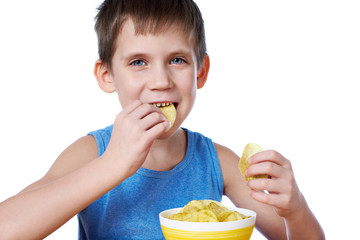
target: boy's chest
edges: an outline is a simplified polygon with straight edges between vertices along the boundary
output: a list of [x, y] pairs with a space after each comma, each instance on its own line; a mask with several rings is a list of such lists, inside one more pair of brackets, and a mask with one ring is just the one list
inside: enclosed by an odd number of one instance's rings
[[123, 240], [125, 236], [129, 236], [129, 239], [149, 239], [149, 235], [154, 237], [150, 239], [163, 239], [158, 214], [162, 211], [170, 208], [181, 207], [190, 201], [196, 199], [211, 199], [221, 201], [221, 194], [213, 183], [213, 176], [207, 171], [193, 171], [191, 167], [182, 174], [177, 174], [167, 178], [158, 178], [145, 176], [137, 173], [112, 190], [96, 201], [79, 214], [79, 219], [80, 223], [90, 230], [94, 238], [109, 239], [121, 236]]

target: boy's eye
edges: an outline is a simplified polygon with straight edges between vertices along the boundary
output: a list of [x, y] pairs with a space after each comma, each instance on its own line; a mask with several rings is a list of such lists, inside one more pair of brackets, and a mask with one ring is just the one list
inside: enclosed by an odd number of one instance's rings
[[131, 62], [130, 65], [137, 66], [144, 66], [145, 64], [145, 62], [141, 60], [135, 60]]
[[171, 60], [170, 63], [173, 64], [180, 64], [186, 62], [182, 59], [180, 58], [175, 58]]

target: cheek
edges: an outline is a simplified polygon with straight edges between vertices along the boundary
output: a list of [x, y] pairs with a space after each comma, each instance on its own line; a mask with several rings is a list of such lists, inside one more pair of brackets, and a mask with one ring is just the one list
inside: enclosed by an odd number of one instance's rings
[[183, 80], [180, 85], [181, 86], [181, 90], [184, 96], [186, 100], [189, 104], [193, 105], [195, 101], [197, 89], [196, 78], [192, 75], [187, 78], [189, 80], [185, 81]]
[[188, 93], [193, 93], [196, 89], [196, 82], [194, 81], [190, 81], [186, 82], [183, 82], [182, 87], [183, 91], [190, 92]]
[[123, 107], [129, 104], [138, 99], [141, 91], [137, 85], [133, 84], [130, 83], [132, 82], [125, 82], [117, 81], [116, 84], [116, 91], [118, 95], [118, 98], [122, 107]]
[[197, 83], [196, 82], [196, 76], [195, 76], [193, 71], [190, 71], [192, 72], [186, 74], [181, 80], [182, 88], [187, 91], [192, 93], [195, 92], [196, 92]]

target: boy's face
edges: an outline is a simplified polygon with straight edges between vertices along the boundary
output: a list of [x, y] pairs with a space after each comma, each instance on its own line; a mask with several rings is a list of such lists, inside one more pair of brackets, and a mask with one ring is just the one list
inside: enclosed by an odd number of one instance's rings
[[157, 34], [136, 35], [132, 21], [128, 20], [124, 24], [121, 32], [116, 41], [116, 49], [112, 61], [112, 71], [107, 75], [118, 94], [120, 102], [123, 107], [139, 99], [142, 103], [174, 103], [177, 111], [177, 115], [175, 125], [173, 129], [177, 129], [185, 119], [191, 110], [195, 101], [196, 89], [202, 87], [206, 80], [208, 69], [198, 68], [196, 62], [196, 55], [194, 49], [194, 40], [191, 34], [185, 34], [175, 25], [164, 31]]

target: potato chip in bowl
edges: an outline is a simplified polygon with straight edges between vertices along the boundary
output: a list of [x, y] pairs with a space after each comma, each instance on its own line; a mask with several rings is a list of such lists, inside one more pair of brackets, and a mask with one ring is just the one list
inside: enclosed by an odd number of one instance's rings
[[181, 239], [187, 240], [194, 239], [210, 239], [247, 240], [251, 237], [255, 224], [256, 216], [255, 212], [247, 209], [237, 208], [227, 208], [219, 202], [210, 200], [190, 201], [184, 208], [175, 208], [164, 211], [159, 214], [160, 222], [163, 233], [166, 240]]

